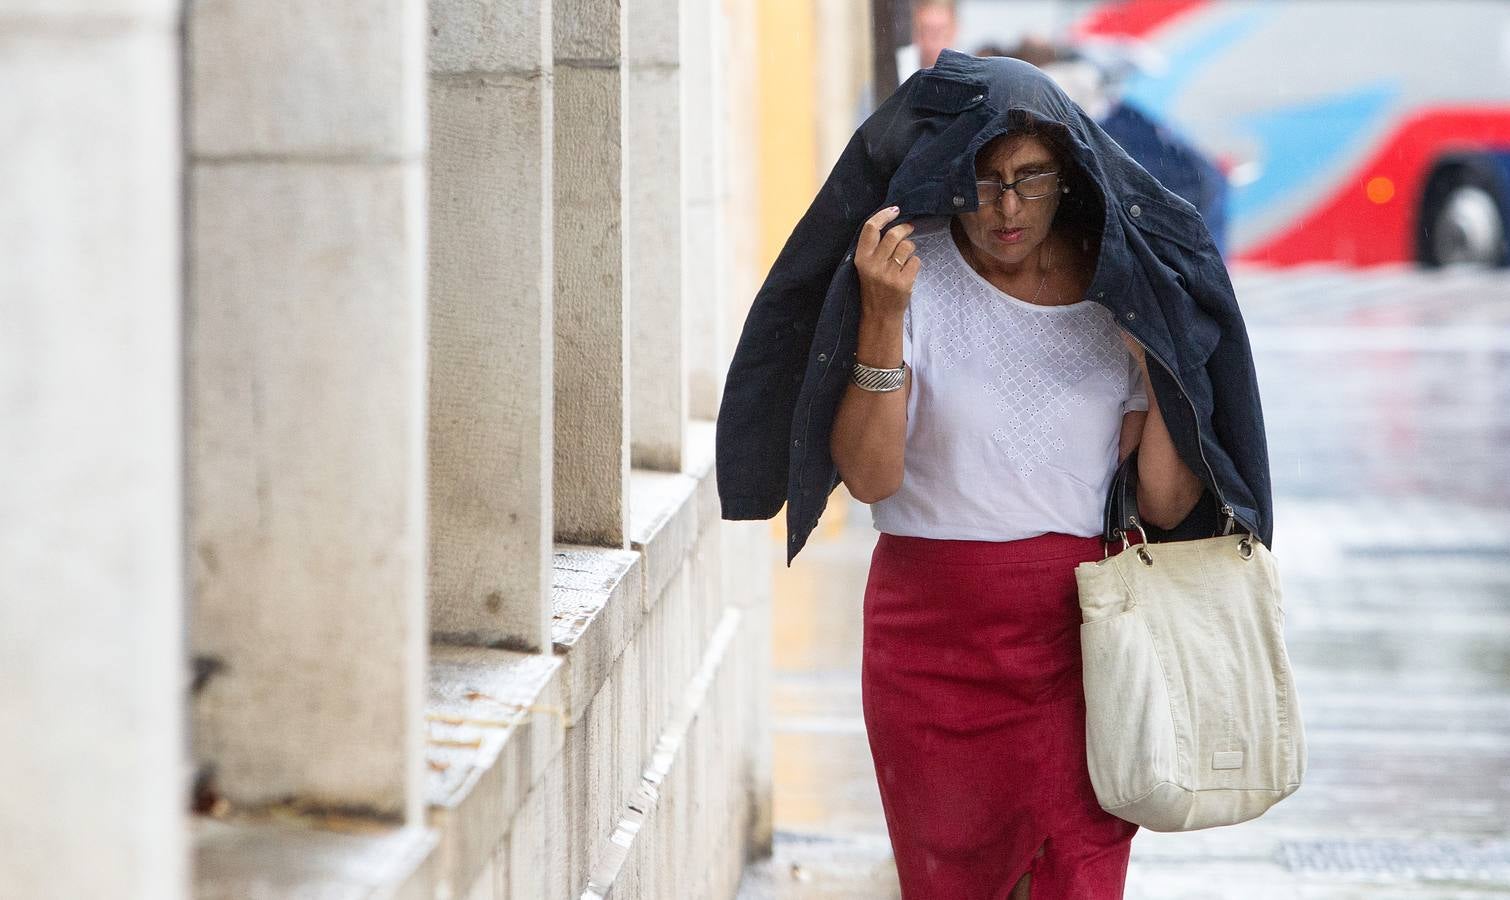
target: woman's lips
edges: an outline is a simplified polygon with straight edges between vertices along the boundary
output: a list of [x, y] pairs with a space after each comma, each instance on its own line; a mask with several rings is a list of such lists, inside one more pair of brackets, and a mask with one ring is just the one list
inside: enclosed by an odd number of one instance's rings
[[1026, 228], [1007, 228], [1005, 229], [993, 229], [991, 232], [993, 239], [1001, 243], [1008, 244], [1013, 244], [1021, 241], [1025, 235]]

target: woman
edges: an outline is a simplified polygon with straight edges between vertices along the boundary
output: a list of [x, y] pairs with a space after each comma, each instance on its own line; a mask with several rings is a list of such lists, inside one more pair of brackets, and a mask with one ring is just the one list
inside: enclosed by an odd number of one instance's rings
[[1240, 527], [1273, 548], [1272, 503], [1263, 420], [1247, 333], [1221, 255], [1196, 210], [1161, 186], [1039, 70], [1019, 60], [976, 58], [945, 50], [933, 68], [916, 73], [862, 124], [784, 247], [754, 300], [729, 369], [718, 419], [717, 482], [725, 519], [768, 518], [786, 509], [788, 562], [802, 549], [838, 482], [872, 506], [879, 537], [864, 600], [863, 709], [905, 900], [986, 900], [1120, 897], [1132, 827], [1100, 811], [1087, 780], [1074, 566], [1105, 555], [1099, 535], [1108, 482], [1118, 460], [1137, 447], [1138, 506], [1151, 540], [1203, 537]]
[[1123, 456], [1138, 448], [1139, 510], [1153, 524], [1172, 529], [1194, 508], [1202, 484], [1176, 453], [1156, 402], [1149, 402], [1145, 356], [1102, 305], [1083, 299], [1095, 261], [1095, 241], [1072, 199], [1085, 183], [1052, 126], [1030, 122], [987, 143], [975, 157], [979, 208], [930, 229], [903, 224], [887, 229], [900, 210], [885, 208], [866, 221], [854, 255], [861, 301], [855, 375], [836, 412], [831, 453], [850, 494], [870, 504], [880, 534], [865, 595], [862, 685], [865, 718], [904, 898], [1070, 898], [1120, 898], [1134, 826], [1100, 810], [1087, 775], [1074, 565], [1103, 558], [1102, 511], [1113, 472]]

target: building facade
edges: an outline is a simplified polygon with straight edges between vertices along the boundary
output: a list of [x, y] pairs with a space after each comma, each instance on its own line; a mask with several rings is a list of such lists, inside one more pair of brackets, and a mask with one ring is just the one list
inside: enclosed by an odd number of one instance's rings
[[[0, 671], [11, 738], [0, 745], [0, 894], [33, 898], [731, 898], [745, 861], [770, 847], [769, 675], [771, 528], [718, 521], [711, 422], [738, 325], [790, 209], [771, 210], [762, 198], [810, 196], [829, 135], [770, 96], [807, 80], [843, 117], [856, 98], [822, 74], [863, 60], [863, 31], [829, 36], [845, 52], [825, 60], [819, 29], [856, 21], [861, 4], [674, 0], [88, 1], [0, 2], [2, 178], [12, 199], [0, 220], [7, 256], [0, 293], [0, 446], [9, 471], [0, 495]], [[799, 131], [796, 151], [761, 138], [773, 126]], [[806, 43], [782, 44], [798, 20]]]

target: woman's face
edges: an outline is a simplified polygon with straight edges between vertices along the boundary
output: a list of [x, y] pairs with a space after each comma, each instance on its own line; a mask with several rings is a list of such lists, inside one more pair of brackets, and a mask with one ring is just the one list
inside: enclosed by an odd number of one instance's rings
[[[1060, 201], [1061, 193], [1057, 190], [1040, 199], [1024, 200], [1014, 190], [1008, 190], [994, 203], [982, 204], [976, 212], [957, 214], [958, 218], [974, 250], [982, 261], [991, 261], [1007, 267], [1015, 267], [1032, 256], [1047, 237]], [[1035, 136], [1018, 136], [994, 141], [983, 148], [976, 161], [976, 178], [1011, 182], [1037, 173], [1061, 171], [1061, 167], [1047, 145]]]

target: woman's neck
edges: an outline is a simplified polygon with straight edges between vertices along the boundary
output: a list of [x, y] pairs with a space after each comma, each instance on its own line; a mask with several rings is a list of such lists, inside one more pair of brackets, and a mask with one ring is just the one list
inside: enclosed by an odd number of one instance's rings
[[977, 251], [957, 221], [951, 224], [951, 236], [968, 265], [988, 281], [1002, 290], [1015, 296], [1025, 287], [1030, 293], [1052, 269], [1054, 252], [1050, 245], [1053, 240], [1052, 233], [1035, 247], [1033, 252], [1015, 265], [1003, 263]]

